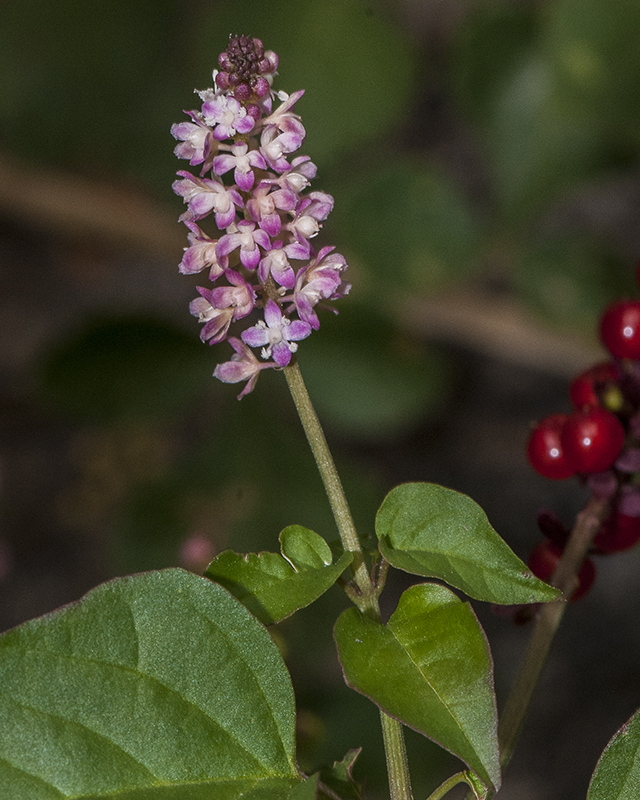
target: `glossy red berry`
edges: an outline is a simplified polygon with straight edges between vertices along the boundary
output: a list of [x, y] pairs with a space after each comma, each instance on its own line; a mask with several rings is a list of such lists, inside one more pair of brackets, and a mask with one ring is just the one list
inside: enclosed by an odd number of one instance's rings
[[569, 393], [571, 401], [574, 407], [579, 410], [589, 406], [602, 405], [599, 393], [609, 384], [614, 384], [620, 379], [619, 368], [611, 362], [601, 362], [591, 367], [574, 378], [569, 387]]
[[[552, 542], [545, 540], [539, 543], [533, 550], [528, 561], [529, 569], [540, 579], [546, 581], [551, 577], [555, 570], [562, 554], [562, 549]], [[593, 584], [596, 573], [595, 565], [588, 557], [583, 563], [578, 574], [578, 585], [568, 600], [573, 603], [585, 596]]]
[[612, 304], [607, 308], [602, 316], [600, 326], [600, 333], [602, 342], [612, 355], [617, 358], [640, 359], [640, 301], [630, 300], [622, 300]]
[[566, 460], [561, 442], [561, 432], [569, 416], [561, 413], [548, 416], [539, 422], [531, 433], [527, 447], [527, 456], [532, 467], [542, 476], [550, 479], [561, 480], [571, 477], [575, 472], [574, 468]]
[[640, 539], [640, 517], [631, 517], [614, 510], [603, 523], [593, 542], [594, 547], [602, 553], [612, 553], [627, 550], [635, 546]]
[[611, 412], [598, 406], [593, 406], [570, 414], [563, 426], [560, 437], [562, 450], [567, 463], [577, 473], [595, 473], [604, 471], [611, 467], [621, 452], [625, 439], [625, 431], [617, 417]]

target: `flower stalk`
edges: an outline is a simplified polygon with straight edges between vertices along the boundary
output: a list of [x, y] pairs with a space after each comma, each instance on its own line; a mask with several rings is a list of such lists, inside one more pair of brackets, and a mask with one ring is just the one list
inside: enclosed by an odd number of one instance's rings
[[[362, 612], [379, 622], [380, 614], [377, 591], [372, 582], [344, 491], [323, 431], [303, 380], [297, 361], [285, 368], [284, 372], [288, 385], [325, 488], [345, 551], [353, 553], [352, 569], [357, 592], [349, 592], [349, 596]], [[391, 800], [413, 800], [404, 736], [400, 722], [381, 711], [380, 715], [387, 765]]]

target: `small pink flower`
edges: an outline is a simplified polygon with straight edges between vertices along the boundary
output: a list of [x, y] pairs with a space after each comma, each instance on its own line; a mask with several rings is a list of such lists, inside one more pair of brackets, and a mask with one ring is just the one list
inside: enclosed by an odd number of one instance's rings
[[247, 381], [245, 388], [238, 396], [238, 400], [254, 390], [260, 371], [278, 366], [275, 362], [260, 362], [249, 347], [235, 337], [229, 337], [228, 341], [235, 351], [230, 361], [219, 364], [214, 371], [214, 376], [225, 383], [235, 383]]
[[242, 198], [236, 190], [232, 188], [227, 189], [223, 184], [211, 179], [196, 178], [189, 173], [180, 170], [177, 174], [184, 180], [175, 181], [173, 185], [174, 192], [183, 197], [184, 202], [188, 204], [188, 212], [181, 216], [181, 220], [198, 220], [204, 218], [213, 210], [217, 227], [222, 231], [230, 226], [235, 219], [236, 207], [243, 208]]
[[242, 340], [251, 347], [262, 347], [261, 356], [266, 359], [272, 356], [279, 366], [284, 367], [290, 363], [292, 354], [296, 352], [298, 346], [296, 342], [307, 337], [311, 332], [310, 324], [299, 320], [292, 322], [287, 318], [283, 316], [278, 305], [272, 300], [268, 300], [265, 309], [265, 321], [261, 320], [253, 327], [246, 330], [242, 333]]
[[248, 315], [253, 310], [256, 298], [256, 294], [252, 286], [246, 282], [242, 276], [237, 272], [227, 268], [224, 272], [225, 277], [232, 286], [221, 286], [211, 290], [210, 295], [212, 304], [217, 308], [233, 308], [233, 319], [238, 320]]
[[306, 134], [305, 129], [300, 120], [300, 117], [291, 110], [295, 104], [304, 94], [304, 90], [299, 90], [288, 96], [284, 92], [280, 96], [285, 100], [270, 116], [262, 121], [265, 126], [274, 125], [278, 130], [295, 134], [300, 143], [295, 149], [300, 147]]
[[247, 269], [254, 270], [257, 266], [261, 257], [259, 246], [266, 250], [270, 248], [270, 238], [264, 231], [256, 228], [255, 223], [243, 220], [237, 223], [237, 230], [224, 235], [219, 241], [217, 248], [217, 257], [221, 263], [228, 264], [228, 256], [233, 250], [240, 248], [240, 261]]
[[302, 138], [297, 133], [289, 131], [283, 132], [279, 134], [275, 125], [266, 126], [261, 134], [260, 149], [266, 160], [270, 168], [280, 173], [288, 169], [290, 166], [284, 154], [295, 152], [302, 145]]
[[200, 334], [200, 338], [203, 342], [207, 342], [214, 344], [224, 340], [233, 316], [233, 308], [228, 308], [218, 309], [210, 303], [205, 295], [211, 291], [200, 287], [196, 287], [202, 296], [197, 298], [190, 303], [189, 310], [192, 315], [198, 317], [198, 321], [205, 324]]
[[287, 186], [297, 193], [299, 193], [310, 185], [310, 181], [316, 176], [317, 170], [316, 165], [311, 162], [310, 157], [306, 156], [298, 156], [292, 160], [290, 168], [280, 176], [281, 185]]
[[202, 112], [205, 123], [211, 126], [216, 126], [213, 131], [214, 138], [219, 141], [234, 137], [236, 133], [245, 134], [249, 133], [254, 126], [254, 120], [252, 116], [248, 115], [245, 108], [233, 97], [221, 94], [205, 101], [202, 106]]
[[331, 195], [321, 192], [312, 192], [302, 199], [298, 206], [294, 220], [285, 227], [300, 241], [315, 237], [318, 233], [321, 227], [319, 223], [327, 217], [333, 208], [334, 201]]
[[171, 134], [179, 141], [174, 150], [175, 155], [180, 158], [187, 159], [192, 166], [205, 162], [217, 147], [211, 129], [200, 120], [195, 112], [185, 111], [194, 121], [175, 124], [171, 127]]
[[197, 287], [200, 296], [191, 302], [190, 311], [204, 326], [200, 335], [201, 340], [214, 344], [224, 340], [231, 322], [247, 316], [253, 309], [256, 296], [252, 287], [236, 272], [232, 270], [225, 270], [225, 275], [231, 286], [209, 289], [202, 287]]
[[276, 209], [283, 211], [294, 211], [298, 202], [297, 194], [289, 189], [279, 189], [273, 190], [272, 184], [263, 181], [253, 192], [253, 196], [247, 201], [247, 209], [252, 219], [259, 224], [260, 228], [268, 233], [271, 238], [279, 234], [281, 226], [281, 219]]
[[295, 242], [289, 245], [283, 247], [283, 241], [277, 241], [273, 243], [272, 248], [260, 261], [258, 269], [258, 277], [265, 284], [270, 273], [276, 282], [281, 286], [291, 290], [295, 284], [295, 274], [289, 262], [289, 258], [298, 259], [302, 260], [308, 257], [306, 248], [302, 247]]
[[196, 274], [208, 267], [210, 267], [209, 278], [212, 282], [223, 273], [223, 269], [218, 263], [216, 253], [217, 240], [213, 240], [204, 233], [195, 222], [187, 220], [184, 222], [189, 229], [188, 239], [191, 247], [186, 248], [178, 270], [183, 274]]
[[248, 145], [242, 141], [233, 145], [231, 149], [231, 154], [222, 154], [213, 159], [213, 172], [217, 175], [225, 174], [229, 169], [234, 169], [234, 180], [239, 189], [247, 192], [252, 189], [255, 178], [253, 168], [266, 169], [266, 165], [263, 155], [257, 150], [248, 151]]
[[337, 299], [348, 293], [350, 287], [342, 282], [342, 271], [346, 269], [346, 261], [343, 256], [337, 253], [333, 253], [334, 247], [326, 247], [321, 249], [318, 255], [309, 265], [298, 272], [293, 297], [294, 304], [300, 318], [308, 323], [315, 330], [319, 329], [320, 323], [314, 308], [321, 300]]

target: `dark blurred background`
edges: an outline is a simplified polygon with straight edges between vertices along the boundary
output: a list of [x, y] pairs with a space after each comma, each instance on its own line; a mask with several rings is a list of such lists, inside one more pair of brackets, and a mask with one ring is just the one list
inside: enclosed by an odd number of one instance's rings
[[[180, 564], [199, 573], [219, 550], [277, 550], [277, 532], [290, 523], [304, 524], [332, 540], [336, 532], [281, 374], [264, 373], [255, 392], [238, 404], [236, 387], [220, 385], [210, 374], [228, 350], [203, 346], [187, 307], [198, 281], [176, 271], [187, 238], [177, 219], [183, 207], [169, 187], [178, 168], [169, 127], [198, 103], [191, 90], [206, 88], [230, 33], [258, 36], [281, 57], [276, 89], [307, 91], [296, 107], [308, 131], [303, 151], [319, 166], [314, 188], [333, 193], [337, 204], [317, 244], [335, 244], [348, 259], [352, 292], [299, 349], [299, 362], [330, 439], [362, 534], [371, 536], [376, 507], [393, 484], [426, 479], [466, 492], [482, 505], [495, 527], [524, 560], [537, 540], [536, 511], [551, 506], [569, 523], [586, 498], [578, 483], [544, 481], [527, 466], [524, 449], [532, 420], [568, 408], [567, 380], [602, 356], [595, 331], [600, 308], [621, 295], [638, 296], [634, 273], [640, 250], [640, 4], [635, 0], [459, 0], [455, 3], [433, 0], [240, 0], [226, 4], [212, 0], [3, 0], [0, 13], [0, 630], [68, 603], [114, 575]], [[583, 799], [592, 769], [609, 738], [640, 704], [640, 587], [637, 552], [600, 559], [597, 583], [588, 598], [569, 609], [500, 798], [519, 800]], [[375, 707], [342, 685], [331, 641], [331, 625], [347, 600], [337, 589], [278, 627], [301, 709], [300, 763], [306, 771], [364, 744], [355, 772], [375, 798], [386, 793]], [[499, 701], [504, 701], [529, 633], [474, 603], [493, 648]], [[458, 763], [418, 735], [408, 735], [417, 798], [427, 795]], [[396, 575], [385, 595], [388, 613], [410, 578]]]

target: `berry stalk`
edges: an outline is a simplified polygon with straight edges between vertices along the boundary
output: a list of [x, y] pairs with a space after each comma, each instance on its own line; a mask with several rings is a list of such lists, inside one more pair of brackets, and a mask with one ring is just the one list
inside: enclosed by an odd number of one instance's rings
[[[542, 606], [538, 615], [526, 655], [501, 717], [499, 727], [499, 738], [501, 753], [501, 764], [504, 768], [510, 760], [534, 691], [536, 687], [553, 639], [568, 605], [562, 599]], [[601, 499], [592, 499], [579, 514], [562, 556], [550, 581], [552, 585], [562, 590], [566, 597], [570, 597], [576, 586], [578, 573], [596, 534], [609, 510], [609, 501]]]

